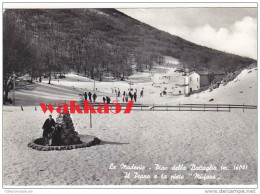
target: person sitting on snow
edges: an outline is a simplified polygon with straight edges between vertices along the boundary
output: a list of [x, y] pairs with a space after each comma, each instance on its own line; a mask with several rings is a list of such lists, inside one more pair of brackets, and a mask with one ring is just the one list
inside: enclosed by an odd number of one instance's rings
[[51, 139], [51, 135], [55, 128], [55, 122], [53, 118], [52, 120], [52, 115], [49, 115], [49, 118], [45, 120], [45, 121], [42, 128], [43, 130], [43, 137], [45, 140], [45, 144], [49, 144], [49, 140]]

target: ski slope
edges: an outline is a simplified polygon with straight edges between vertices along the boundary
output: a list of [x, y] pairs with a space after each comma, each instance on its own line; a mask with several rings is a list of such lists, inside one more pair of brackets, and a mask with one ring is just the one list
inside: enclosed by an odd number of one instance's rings
[[[51, 84], [48, 84], [48, 79], [43, 79], [42, 83], [36, 82], [34, 89], [28, 90], [20, 89], [15, 92], [16, 100], [16, 105], [37, 105], [41, 102], [48, 103], [52, 101], [57, 102], [62, 102], [72, 100], [80, 101], [80, 96], [85, 92], [94, 92], [94, 86], [98, 102], [102, 102], [102, 97], [109, 96], [113, 102], [113, 100], [118, 100], [122, 101], [122, 94], [124, 90], [128, 94], [130, 87], [134, 90], [133, 91], [137, 90], [137, 102], [145, 104], [165, 104], [194, 103], [207, 103], [238, 104], [242, 104], [257, 105], [257, 68], [245, 69], [232, 81], [225, 85], [221, 84], [219, 88], [217, 88], [212, 91], [207, 90], [200, 93], [196, 93], [187, 98], [183, 95], [174, 95], [176, 84], [183, 84], [183, 78], [181, 73], [175, 71], [179, 65], [177, 60], [169, 60], [169, 58], [167, 63], [161, 66], [155, 65], [151, 71], [138, 72], [132, 75], [125, 81], [120, 81], [107, 78], [106, 81], [95, 81], [89, 78], [71, 73], [67, 74], [65, 79], [52, 79]], [[161, 97], [160, 94], [165, 88], [168, 94]], [[115, 90], [120, 90], [120, 97], [116, 97]], [[144, 97], [140, 99], [140, 91], [144, 90]], [[10, 96], [12, 96], [12, 92], [10, 92]]]
[[[257, 185], [257, 110], [247, 110], [243, 113], [240, 109], [229, 112], [191, 112], [133, 111], [129, 114], [108, 114], [104, 115], [92, 114], [93, 128], [90, 128], [90, 118], [88, 114], [73, 114], [72, 117], [76, 131], [83, 137], [87, 135], [95, 136], [102, 140], [101, 145], [74, 150], [43, 152], [26, 147], [31, 140], [42, 136], [42, 126], [49, 113], [44, 114], [39, 108], [35, 108], [39, 102], [63, 102], [70, 99], [77, 100], [80, 93], [87, 91], [93, 92], [94, 81], [85, 77], [70, 73], [64, 79], [52, 80], [52, 84], [47, 84], [47, 79], [40, 83], [33, 90], [20, 90], [16, 91], [17, 102], [26, 105], [23, 112], [18, 106], [3, 106], [3, 186], [56, 185], [172, 185], [253, 185]], [[121, 93], [128, 90], [130, 81], [133, 83], [132, 88], [137, 88], [138, 94], [143, 87], [145, 97], [137, 99], [139, 103], [177, 104], [182, 103], [201, 103], [250, 104], [257, 105], [257, 68], [245, 69], [234, 80], [211, 91], [206, 91], [186, 97], [169, 95], [160, 97], [159, 92], [165, 87], [169, 88], [176, 82], [181, 80], [181, 75], [175, 71], [176, 60], [172, 65], [157, 66], [150, 72], [135, 73], [126, 81], [109, 81], [103, 82], [95, 81], [95, 85], [97, 89], [98, 101], [101, 101], [102, 96], [111, 96], [112, 100], [117, 99], [111, 89], [120, 88]], [[164, 171], [165, 174], [170, 175], [183, 173], [185, 179], [175, 180], [124, 178], [124, 171], [119, 169], [113, 171], [108, 168], [112, 163], [118, 165], [122, 164], [133, 165], [143, 165], [147, 168], [141, 173], [153, 175], [158, 174], [155, 168], [155, 163], [170, 167], [174, 165], [183, 164], [188, 166], [194, 163], [200, 165], [215, 165], [219, 168], [223, 165], [229, 167], [229, 171], [224, 172], [220, 171], [214, 172], [218, 180], [199, 180], [189, 176], [190, 171], [182, 172]], [[246, 164], [249, 168], [245, 171], [232, 171], [233, 165]], [[57, 118], [57, 113], [53, 112], [53, 118]], [[164, 76], [171, 76], [170, 80]], [[210, 98], [215, 100], [209, 102]]]

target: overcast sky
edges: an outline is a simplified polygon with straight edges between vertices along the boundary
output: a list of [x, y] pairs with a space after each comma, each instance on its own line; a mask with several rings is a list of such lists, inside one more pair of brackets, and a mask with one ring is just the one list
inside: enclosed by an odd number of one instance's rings
[[148, 24], [156, 28], [181, 37], [185, 39], [201, 45], [236, 54], [243, 56], [247, 56], [256, 59], [257, 57], [257, 8], [150, 8], [148, 9], [117, 9], [120, 11], [138, 20]]

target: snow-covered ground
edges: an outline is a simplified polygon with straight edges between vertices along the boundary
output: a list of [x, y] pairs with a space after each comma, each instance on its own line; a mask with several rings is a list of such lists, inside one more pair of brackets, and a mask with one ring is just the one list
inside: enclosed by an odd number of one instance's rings
[[[257, 111], [253, 110], [227, 112], [133, 112], [129, 114], [123, 114], [93, 115], [93, 128], [89, 129], [89, 115], [72, 115], [75, 128], [81, 135], [93, 135], [104, 141], [101, 145], [73, 150], [63, 151], [38, 151], [27, 147], [28, 142], [43, 135], [41, 127], [47, 116], [41, 111], [35, 111], [33, 107], [25, 107], [23, 112], [17, 107], [3, 107], [3, 185], [59, 185], [124, 184], [230, 184], [256, 184], [257, 178]], [[155, 164], [171, 167], [182, 163], [188, 167], [192, 164], [203, 165], [216, 165], [219, 169], [221, 165], [229, 167], [230, 171], [210, 171], [206, 174], [216, 175], [220, 180], [199, 180], [187, 175], [192, 171], [155, 171]], [[183, 174], [185, 178], [181, 180], [143, 179], [132, 178], [124, 179], [123, 172], [131, 171], [122, 169], [108, 170], [111, 162], [118, 166], [122, 164], [131, 165], [144, 165], [147, 169], [135, 172], [159, 176], [163, 173], [168, 175]], [[233, 165], [248, 164], [248, 170], [242, 171], [233, 171]], [[52, 115], [56, 118], [56, 114]]]
[[[140, 103], [163, 103], [168, 100], [173, 98], [173, 96], [165, 97], [164, 99], [160, 98], [160, 92], [167, 88], [167, 91], [172, 91], [172, 87], [177, 83], [183, 80], [180, 73], [175, 72], [176, 68], [179, 67], [179, 61], [176, 59], [168, 57], [166, 60], [165, 65], [158, 66], [155, 65], [151, 71], [146, 70], [142, 73], [138, 72], [131, 76], [125, 81], [112, 80], [108, 81], [95, 81], [89, 78], [77, 75], [72, 73], [66, 74], [66, 78], [60, 79], [52, 79], [50, 84], [48, 84], [48, 78], [42, 80], [42, 83], [36, 82], [36, 87], [32, 90], [28, 90], [20, 89], [15, 92], [16, 100], [16, 105], [37, 105], [41, 102], [49, 103], [52, 101], [56, 102], [60, 101], [69, 100], [79, 100], [79, 94], [82, 94], [84, 92], [93, 92], [94, 88], [96, 89], [97, 101], [102, 101], [103, 96], [110, 96], [112, 100], [116, 100], [116, 96], [114, 91], [119, 89], [122, 95], [123, 91], [128, 93], [130, 88], [130, 83], [132, 88], [137, 90], [138, 97], [140, 96], [141, 90], [144, 90], [144, 98], [138, 98], [136, 99]], [[122, 100], [122, 96], [119, 97], [118, 100]], [[170, 76], [170, 80], [165, 77]], [[10, 92], [10, 96], [12, 96], [12, 92]]]
[[[175, 84], [183, 84], [183, 78], [181, 74], [175, 71], [178, 66], [178, 61], [173, 59], [167, 61], [168, 65], [158, 66], [154, 66], [152, 70], [140, 73], [136, 73], [128, 78], [126, 81], [118, 81], [114, 80], [108, 81], [95, 81], [95, 85], [97, 97], [97, 101], [101, 102], [104, 96], [110, 96], [112, 100], [122, 100], [122, 94], [124, 90], [128, 93], [130, 87], [137, 90], [137, 102], [140, 103], [152, 104], [153, 103], [159, 104], [200, 103], [208, 103], [243, 104], [257, 105], [257, 68], [246, 69], [241, 72], [238, 77], [224, 86], [221, 83], [220, 87], [210, 92], [209, 90], [194, 94], [189, 97], [185, 97], [184, 95], [174, 95]], [[38, 105], [40, 101], [45, 103], [74, 100], [79, 100], [80, 98], [79, 94], [86, 92], [93, 92], [94, 84], [94, 80], [71, 73], [66, 75], [66, 78], [62, 79], [52, 79], [52, 84], [47, 84], [49, 79], [43, 79], [43, 83], [36, 83], [37, 87], [33, 90], [20, 90], [16, 91], [17, 105]], [[160, 92], [164, 90], [165, 88], [168, 93], [169, 94], [160, 98]], [[121, 94], [117, 99], [114, 90], [120, 90]], [[139, 98], [142, 88], [144, 91], [144, 98]], [[215, 99], [210, 102], [209, 99]], [[9, 95], [12, 96], [12, 91]]]
[[[57, 185], [124, 184], [167, 184], [171, 185], [188, 184], [256, 184], [257, 176], [257, 110], [233, 110], [229, 112], [193, 112], [133, 111], [129, 114], [115, 114], [98, 115], [92, 114], [93, 122], [93, 128], [89, 129], [89, 115], [72, 114], [75, 129], [83, 136], [88, 135], [95, 136], [102, 140], [101, 145], [87, 148], [65, 151], [52, 151], [46, 152], [34, 150], [26, 146], [33, 139], [41, 137], [43, 123], [48, 113], [44, 114], [39, 108], [35, 112], [35, 107], [41, 102], [49, 103], [62, 102], [69, 100], [79, 100], [82, 93], [86, 91], [93, 92], [94, 80], [73, 74], [67, 74], [65, 79], [52, 80], [52, 84], [47, 84], [47, 79], [40, 83], [32, 90], [19, 90], [15, 92], [17, 104], [25, 105], [23, 113], [20, 107], [3, 106], [3, 185]], [[168, 58], [168, 65], [154, 67], [152, 71], [134, 74], [126, 81], [110, 81], [104, 82], [94, 81], [99, 102], [103, 96], [110, 96], [112, 100], [116, 99], [112, 89], [120, 89], [121, 93], [128, 90], [131, 82], [131, 87], [137, 89], [138, 93], [144, 88], [144, 97], [136, 99], [138, 103], [174, 104], [185, 103], [205, 103], [246, 104], [257, 105], [257, 68], [246, 69], [233, 81], [212, 91], [205, 91], [198, 94], [194, 94], [189, 97], [169, 95], [160, 97], [159, 92], [167, 86], [167, 92], [177, 82], [181, 81], [182, 77], [175, 71], [179, 61]], [[155, 171], [155, 163], [170, 167], [180, 164], [188, 166], [192, 164], [205, 165], [227, 166], [230, 171], [199, 172], [214, 175], [220, 180], [199, 180], [189, 175], [190, 171]], [[122, 164], [131, 165], [144, 165], [146, 169], [138, 173], [162, 176], [162, 173], [169, 175], [184, 174], [184, 179], [139, 179], [135, 178], [125, 179], [123, 175], [127, 170], [118, 169], [114, 170], [108, 170], [111, 163], [118, 165]], [[247, 165], [249, 169], [242, 171], [233, 171], [233, 165]], [[56, 118], [57, 114], [53, 112], [53, 117]], [[210, 98], [215, 101], [209, 102]], [[171, 76], [169, 80], [166, 76]]]
[[[191, 95], [189, 98], [183, 98], [179, 99], [180, 103], [214, 103], [237, 104], [243, 104], [256, 105], [258, 104], [257, 89], [258, 88], [257, 81], [257, 68], [254, 68], [250, 69], [246, 69], [241, 72], [235, 79], [224, 86], [221, 83], [220, 87], [210, 92], [209, 90], [196, 94]], [[211, 102], [208, 101], [213, 98], [215, 100]]]

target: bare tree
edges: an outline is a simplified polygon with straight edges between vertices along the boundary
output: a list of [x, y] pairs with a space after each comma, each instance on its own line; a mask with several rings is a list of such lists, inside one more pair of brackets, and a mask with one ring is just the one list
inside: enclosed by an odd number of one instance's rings
[[14, 18], [12, 12], [7, 11], [4, 12], [3, 19], [4, 23], [3, 24], [3, 91], [3, 95], [4, 93], [3, 99], [4, 103], [8, 101], [8, 94], [10, 90], [11, 90], [13, 86], [12, 82], [14, 78], [12, 73], [15, 73], [17, 77], [23, 75], [31, 69], [32, 65], [35, 61], [37, 56], [33, 47], [28, 37], [23, 30], [17, 26], [17, 19]]

